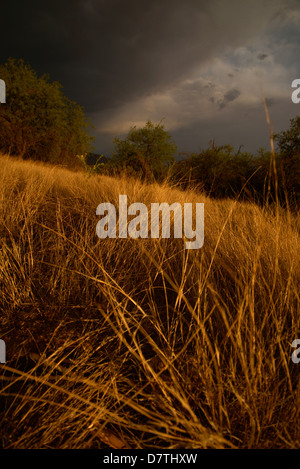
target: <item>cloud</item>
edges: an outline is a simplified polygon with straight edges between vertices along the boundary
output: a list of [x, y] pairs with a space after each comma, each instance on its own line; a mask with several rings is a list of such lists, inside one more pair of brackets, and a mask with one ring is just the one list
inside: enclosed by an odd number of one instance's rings
[[240, 92], [238, 89], [234, 88], [226, 92], [221, 102], [218, 103], [220, 108], [221, 109], [222, 109], [229, 103], [233, 101], [239, 97], [241, 93]]
[[1, 43], [1, 57], [8, 53], [27, 58], [33, 66], [41, 71], [51, 71], [52, 78], [60, 80], [71, 96], [81, 102], [88, 111], [117, 107], [136, 98], [140, 98], [148, 94], [165, 90], [186, 78], [198, 66], [205, 63], [226, 47], [238, 45], [264, 29], [282, 1], [254, 0], [250, 2], [241, 2], [237, 0], [228, 0], [225, 4], [218, 1], [192, 0], [185, 2], [181, 0], [152, 0], [146, 3], [139, 0], [67, 0], [61, 1], [47, 0], [43, 2], [31, 1], [21, 4], [17, 15], [13, 5], [8, 7], [2, 18], [1, 34], [6, 38]]
[[8, 56], [25, 58], [39, 73], [49, 73], [52, 80], [60, 80], [67, 96], [81, 104], [96, 127], [100, 144], [105, 135], [127, 132], [131, 124], [141, 124], [149, 118], [157, 122], [165, 117], [166, 126], [175, 131], [195, 125], [205, 119], [210, 123], [222, 113], [224, 119], [238, 118], [237, 110], [250, 109], [260, 103], [260, 94], [254, 69], [258, 65], [268, 99], [274, 99], [273, 109], [290, 91], [286, 85], [295, 77], [298, 32], [300, 23], [299, 6], [295, 0], [229, 0], [225, 2], [200, 0], [153, 0], [146, 2], [138, 0], [29, 0], [18, 4], [18, 11], [12, 1], [2, 7], [0, 37], [1, 44], [0, 57], [2, 63]]
[[158, 123], [162, 118], [166, 128], [172, 133], [181, 150], [197, 150], [201, 144], [203, 148], [214, 138], [218, 144], [244, 145], [246, 149], [254, 151], [261, 146], [269, 147], [268, 128], [265, 121], [265, 114], [257, 71], [261, 80], [264, 94], [270, 113], [272, 123], [278, 131], [287, 126], [289, 121], [288, 112], [297, 112], [296, 106], [291, 105], [290, 71], [276, 61], [270, 50], [268, 61], [258, 61], [256, 50], [249, 47], [236, 49], [222, 57], [216, 57], [194, 72], [194, 76], [183, 80], [166, 91], [151, 94], [124, 104], [116, 112], [112, 110], [97, 114], [96, 125], [99, 132], [99, 142], [104, 143], [105, 135], [120, 136], [126, 135], [132, 125], [143, 126], [148, 119]]

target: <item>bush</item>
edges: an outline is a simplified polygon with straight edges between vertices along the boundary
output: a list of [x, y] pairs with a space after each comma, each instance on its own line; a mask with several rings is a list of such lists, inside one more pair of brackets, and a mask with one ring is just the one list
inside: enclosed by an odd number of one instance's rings
[[213, 146], [197, 154], [192, 153], [185, 159], [177, 163], [174, 168], [175, 179], [180, 180], [184, 187], [192, 185], [200, 185], [201, 189], [210, 194], [210, 196], [217, 198], [235, 196], [241, 189], [253, 167], [253, 163], [250, 154], [246, 153], [240, 153], [234, 154], [233, 146], [227, 145], [221, 146]]
[[145, 179], [156, 179], [160, 180], [165, 177], [169, 166], [174, 160], [174, 155], [177, 151], [177, 145], [173, 143], [172, 138], [165, 130], [162, 124], [155, 125], [149, 120], [144, 127], [139, 129], [132, 127], [125, 140], [115, 139], [115, 150], [112, 156], [112, 165], [132, 175], [140, 175]]
[[297, 207], [299, 207], [300, 193], [300, 115], [290, 120], [290, 128], [286, 131], [284, 131], [274, 136], [277, 141], [281, 157], [280, 171], [284, 182], [285, 188], [291, 203]]

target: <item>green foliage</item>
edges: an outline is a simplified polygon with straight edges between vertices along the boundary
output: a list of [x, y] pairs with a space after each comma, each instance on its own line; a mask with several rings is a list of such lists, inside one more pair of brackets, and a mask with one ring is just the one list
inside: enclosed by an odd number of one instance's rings
[[274, 135], [275, 140], [277, 140], [279, 149], [281, 153], [288, 154], [290, 157], [294, 154], [300, 154], [300, 115], [290, 120], [290, 129]]
[[153, 178], [160, 179], [164, 177], [169, 166], [174, 160], [174, 156], [177, 151], [177, 147], [172, 138], [165, 130], [162, 124], [155, 125], [149, 120], [144, 127], [137, 129], [136, 126], [132, 127], [125, 140], [115, 139], [115, 150], [112, 156], [112, 160], [116, 167], [121, 168], [132, 175], [139, 174], [144, 178], [150, 180]]
[[275, 140], [277, 141], [281, 156], [281, 160], [280, 171], [284, 180], [285, 189], [292, 199], [292, 203], [296, 201], [296, 206], [299, 205], [300, 195], [300, 115], [290, 120], [290, 128], [287, 130], [275, 135]]
[[22, 60], [9, 59], [4, 65], [0, 65], [0, 76], [6, 83], [6, 104], [0, 105], [0, 148], [3, 152], [18, 155], [24, 158], [54, 162], [68, 162], [74, 159], [75, 154], [87, 152], [90, 148], [92, 138], [88, 134], [88, 129], [90, 125], [86, 119], [82, 107], [66, 98], [61, 91], [62, 86], [57, 82], [50, 82], [48, 75], [37, 76], [36, 72]]
[[222, 197], [235, 195], [242, 187], [247, 177], [253, 166], [250, 153], [234, 153], [234, 148], [229, 145], [224, 145], [218, 147], [214, 145], [198, 154], [192, 153], [184, 160], [177, 163], [174, 168], [176, 180], [180, 180], [186, 187], [186, 183], [198, 185], [213, 197]]
[[193, 186], [203, 190], [213, 198], [235, 197], [238, 195], [240, 199], [250, 200], [262, 204], [275, 202], [277, 197], [283, 206], [288, 201], [291, 208], [299, 205], [299, 194], [296, 190], [299, 185], [299, 165], [290, 172], [288, 164], [294, 160], [287, 161], [282, 153], [274, 153], [276, 173], [274, 171], [271, 152], [262, 148], [254, 155], [239, 150], [236, 154], [230, 145], [218, 146], [213, 146], [197, 154], [193, 153], [188, 155], [173, 166], [172, 179], [184, 188]]

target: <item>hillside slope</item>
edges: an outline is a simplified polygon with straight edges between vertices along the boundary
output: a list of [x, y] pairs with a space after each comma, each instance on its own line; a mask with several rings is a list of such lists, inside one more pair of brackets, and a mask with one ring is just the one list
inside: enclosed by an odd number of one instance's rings
[[[0, 310], [0, 336], [7, 344], [7, 362], [1, 366], [1, 389], [0, 445], [5, 448], [102, 448], [107, 447], [156, 448], [300, 448], [299, 410], [300, 406], [300, 365], [292, 361], [292, 341], [300, 337], [300, 237], [300, 218], [281, 210], [264, 210], [253, 204], [230, 200], [213, 201], [204, 195], [191, 191], [183, 192], [166, 184], [147, 184], [126, 178], [115, 179], [98, 175], [87, 178], [86, 174], [15, 159], [0, 155]], [[117, 208], [119, 194], [127, 194], [129, 203], [142, 202], [149, 207], [152, 202], [205, 203], [204, 246], [198, 250], [185, 250], [183, 239], [99, 239], [96, 234], [96, 207], [103, 202], [112, 202]]]

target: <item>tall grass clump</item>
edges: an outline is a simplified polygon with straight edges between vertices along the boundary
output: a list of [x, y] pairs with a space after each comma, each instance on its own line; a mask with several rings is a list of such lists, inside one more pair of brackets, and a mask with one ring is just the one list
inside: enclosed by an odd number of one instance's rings
[[[0, 407], [1, 447], [7, 448], [300, 448], [299, 410], [300, 406], [299, 365], [291, 360], [293, 339], [300, 338], [300, 262], [299, 215], [280, 209], [276, 211], [238, 200], [212, 200], [191, 190], [183, 191], [165, 184], [148, 184], [126, 177], [112, 178], [100, 175], [87, 178], [86, 174], [15, 159], [2, 155], [0, 159], [1, 246], [0, 257], [0, 336], [7, 344], [7, 362], [1, 366]], [[119, 194], [128, 194], [128, 204], [141, 201], [149, 207], [152, 202], [205, 202], [205, 238], [200, 250], [185, 250], [183, 239], [99, 239], [96, 234], [96, 207], [102, 202], [112, 202], [117, 208]]]

